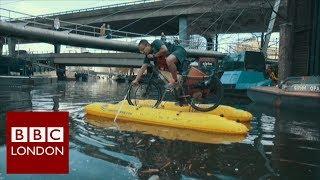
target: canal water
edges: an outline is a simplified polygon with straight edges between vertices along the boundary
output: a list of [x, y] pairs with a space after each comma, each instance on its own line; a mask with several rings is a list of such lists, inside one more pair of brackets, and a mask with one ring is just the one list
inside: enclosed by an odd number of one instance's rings
[[[16, 87], [1, 87], [0, 95], [0, 179], [134, 179], [147, 179], [156, 175], [163, 179], [298, 179], [320, 179], [320, 113], [295, 110], [276, 109], [269, 107], [241, 102], [237, 99], [225, 101], [225, 103], [251, 112], [254, 116], [253, 121], [247, 125], [251, 130], [247, 136], [236, 136], [204, 133], [161, 127], [155, 127], [138, 124], [119, 122], [115, 125], [111, 120], [87, 116], [84, 111], [84, 106], [93, 102], [116, 102], [122, 100], [126, 92], [127, 84], [103, 79], [89, 82], [60, 82], [56, 84], [47, 85], [30, 88]], [[6, 175], [5, 150], [5, 122], [7, 111], [68, 111], [70, 124], [70, 173], [66, 175]]]

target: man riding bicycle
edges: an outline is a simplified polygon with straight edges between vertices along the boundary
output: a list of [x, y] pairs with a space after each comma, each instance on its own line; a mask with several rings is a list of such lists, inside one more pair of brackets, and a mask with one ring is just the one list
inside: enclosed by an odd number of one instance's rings
[[[150, 106], [153, 107], [157, 107], [161, 102], [165, 96], [166, 92], [171, 92], [178, 102], [180, 106], [188, 104], [196, 110], [201, 111], [208, 111], [212, 110], [218, 106], [223, 96], [223, 90], [221, 82], [214, 74], [210, 75], [207, 75], [200, 70], [193, 67], [189, 68], [186, 58], [186, 51], [183, 47], [164, 42], [160, 40], [156, 40], [149, 44], [147, 40], [141, 40], [138, 45], [140, 52], [146, 55], [142, 66], [139, 70], [137, 76], [129, 88], [127, 100], [130, 105], [137, 105], [145, 99], [152, 99]], [[159, 73], [161, 79], [165, 78], [169, 82], [166, 87], [166, 91], [162, 91], [158, 81], [154, 81], [152, 80], [154, 73]], [[140, 80], [144, 71], [148, 69], [151, 60], [154, 60], [154, 63], [159, 70], [155, 70], [152, 66], [150, 70], [150, 76], [147, 76], [145, 80], [138, 86], [133, 86], [139, 83]], [[178, 84], [178, 70], [182, 75]], [[160, 71], [166, 69], [169, 71], [169, 76], [166, 75], [165, 71]], [[160, 64], [165, 64], [164, 68]]]
[[[142, 66], [138, 72], [136, 77], [134, 81], [132, 83], [137, 85], [142, 75], [147, 68], [150, 63], [150, 59], [155, 59], [156, 61], [160, 61], [161, 58], [165, 59], [165, 62], [167, 66], [168, 71], [171, 73], [171, 78], [168, 79], [169, 83], [168, 89], [169, 88], [171, 88], [178, 84], [178, 71], [181, 73], [183, 69], [183, 65], [185, 60], [186, 60], [186, 51], [183, 47], [178, 45], [174, 45], [170, 43], [164, 42], [160, 40], [154, 40], [151, 44], [146, 40], [144, 39], [139, 42], [138, 46], [141, 53], [146, 55]], [[161, 62], [154, 62], [156, 63], [160, 63]]]

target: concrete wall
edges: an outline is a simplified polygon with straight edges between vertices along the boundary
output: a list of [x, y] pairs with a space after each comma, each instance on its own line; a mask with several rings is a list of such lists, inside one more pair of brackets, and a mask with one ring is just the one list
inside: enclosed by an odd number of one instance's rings
[[[109, 53], [83, 53], [79, 54], [56, 54], [48, 55], [46, 56], [50, 56], [53, 60], [55, 64], [59, 64], [69, 66], [90, 66], [111, 67], [140, 67], [142, 64], [144, 59], [144, 55], [140, 54], [130, 53], [113, 53], [115, 54]], [[43, 57], [46, 55], [42, 55]]]

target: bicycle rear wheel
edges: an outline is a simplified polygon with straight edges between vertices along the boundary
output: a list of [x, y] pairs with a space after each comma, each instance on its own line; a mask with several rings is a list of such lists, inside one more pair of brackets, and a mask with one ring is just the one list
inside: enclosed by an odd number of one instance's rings
[[153, 81], [148, 81], [150, 82], [141, 82], [140, 84], [136, 85], [131, 85], [129, 90], [128, 93], [127, 100], [130, 105], [139, 106], [152, 107], [156, 107], [160, 104], [162, 95], [161, 90], [157, 83]]
[[223, 96], [223, 87], [219, 79], [215, 76], [210, 76], [209, 78], [201, 82], [192, 87], [191, 86], [191, 91], [190, 95], [187, 100], [190, 105], [196, 110], [205, 112], [210, 111], [218, 107], [219, 106]]

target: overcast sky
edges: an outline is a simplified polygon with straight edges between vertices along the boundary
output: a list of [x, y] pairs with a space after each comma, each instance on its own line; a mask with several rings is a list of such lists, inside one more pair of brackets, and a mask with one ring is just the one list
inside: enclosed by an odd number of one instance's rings
[[135, 1], [133, 0], [0, 0], [0, 7], [3, 8], [12, 10], [28, 14], [34, 15], [38, 15], [51, 13], [72, 10], [83, 9], [93, 7], [108, 5], [112, 4], [116, 4]]

